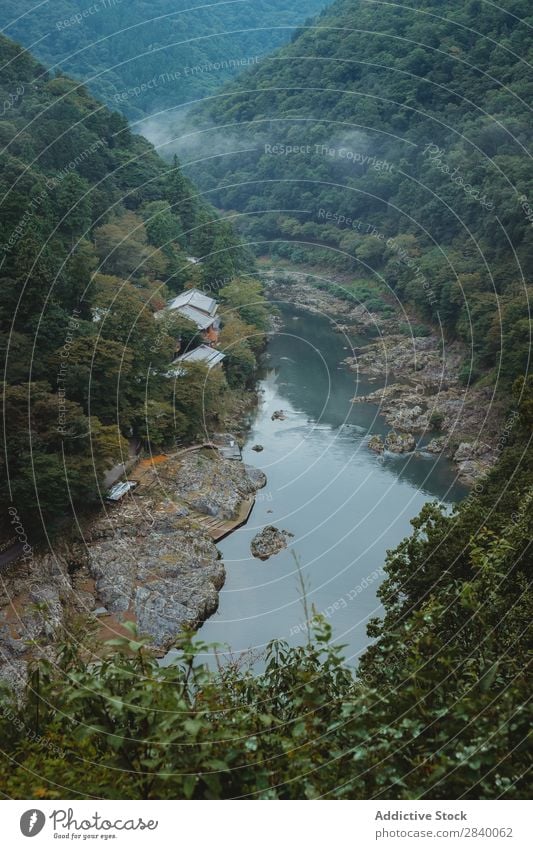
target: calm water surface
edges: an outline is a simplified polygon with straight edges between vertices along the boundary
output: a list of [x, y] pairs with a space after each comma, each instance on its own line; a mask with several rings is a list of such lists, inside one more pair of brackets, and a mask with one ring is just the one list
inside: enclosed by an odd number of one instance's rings
[[[436, 499], [448, 505], [463, 498], [467, 490], [456, 482], [450, 462], [427, 454], [378, 457], [365, 447], [369, 434], [389, 431], [375, 404], [350, 404], [352, 397], [373, 391], [381, 384], [358, 377], [339, 363], [350, 353], [348, 339], [334, 329], [327, 318], [284, 307], [284, 327], [270, 339], [265, 360], [265, 375], [260, 385], [260, 402], [243, 451], [244, 461], [260, 468], [269, 476], [266, 488], [260, 491], [248, 525], [219, 543], [227, 573], [218, 612], [205, 623], [198, 635], [205, 641], [226, 644], [234, 655], [250, 649], [260, 652], [273, 637], [297, 644], [306, 640], [300, 585], [294, 555], [298, 557], [307, 589], [308, 602], [328, 617], [336, 641], [347, 644], [346, 657], [355, 663], [368, 642], [366, 627], [368, 619], [381, 613], [376, 591], [383, 576], [374, 575], [383, 565], [387, 549], [395, 547], [410, 530], [409, 520], [417, 514], [425, 502]], [[264, 562], [251, 557], [250, 539], [268, 523], [293, 533], [288, 549]], [[273, 411], [283, 409], [287, 419], [271, 421]], [[260, 454], [251, 449], [257, 442], [265, 447]]]

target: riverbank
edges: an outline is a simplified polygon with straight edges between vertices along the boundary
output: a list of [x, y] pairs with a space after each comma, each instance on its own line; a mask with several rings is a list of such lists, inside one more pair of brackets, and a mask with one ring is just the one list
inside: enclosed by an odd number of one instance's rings
[[[418, 452], [378, 456], [368, 449], [369, 435], [386, 435], [387, 428], [374, 403], [351, 404], [354, 393], [369, 393], [380, 384], [358, 376], [341, 362], [351, 351], [351, 340], [336, 330], [326, 311], [309, 311], [307, 302], [279, 304], [281, 328], [269, 337], [259, 389], [259, 403], [242, 449], [245, 462], [259, 462], [268, 476], [268, 485], [258, 496], [250, 521], [219, 544], [228, 575], [220, 594], [218, 611], [203, 624], [200, 635], [204, 642], [229, 647], [219, 649], [217, 658], [207, 649], [200, 659], [215, 668], [218, 662], [246, 662], [253, 657], [254, 669], [260, 673], [263, 653], [272, 639], [285, 640], [290, 646], [305, 644], [307, 632], [302, 586], [308, 611], [321, 611], [332, 627], [333, 641], [344, 645], [347, 662], [354, 665], [369, 643], [367, 623], [382, 612], [377, 594], [383, 576], [386, 557], [412, 530], [411, 521], [428, 501], [436, 500], [450, 508], [468, 494], [447, 458]], [[254, 555], [258, 536], [271, 526], [277, 530], [266, 532], [282, 544], [265, 561]], [[369, 336], [361, 332], [353, 337], [353, 344], [362, 344]]]
[[28, 661], [37, 656], [52, 657], [63, 633], [75, 633], [89, 653], [98, 654], [105, 640], [128, 633], [127, 623], [133, 623], [139, 633], [150, 638], [155, 652], [164, 654], [184, 627], [196, 628], [218, 608], [218, 593], [225, 581], [225, 570], [206, 519], [220, 521], [228, 528], [240, 525], [243, 505], [252, 503], [256, 492], [266, 484], [266, 475], [238, 460], [225, 460], [217, 450], [207, 448], [154, 458], [137, 467], [131, 477], [139, 476], [139, 485], [118, 504], [106, 505], [105, 513], [86, 523], [78, 539], [60, 541], [51, 552], [37, 553], [28, 561], [14, 563], [4, 572], [0, 599], [0, 676], [18, 689], [26, 679]]
[[460, 380], [461, 367], [467, 356], [467, 350], [458, 342], [448, 343], [432, 331], [425, 336], [408, 335], [398, 332], [400, 325], [407, 321], [416, 330], [419, 326], [415, 318], [406, 314], [385, 318], [361, 305], [354, 305], [312, 284], [309, 273], [290, 269], [264, 271], [263, 277], [271, 298], [296, 302], [302, 310], [328, 316], [334, 323], [336, 330], [345, 334], [348, 339], [370, 333], [376, 337], [363, 345], [352, 347], [351, 354], [344, 359], [344, 364], [355, 373], [385, 384], [372, 392], [354, 396], [353, 403], [374, 403], [391, 429], [388, 439], [372, 438], [369, 442], [370, 450], [380, 453], [390, 449], [398, 453], [415, 448], [437, 455], [442, 454], [454, 463], [460, 482], [470, 486], [484, 476], [497, 463], [506, 426], [506, 403], [495, 398], [492, 386], [464, 386]]

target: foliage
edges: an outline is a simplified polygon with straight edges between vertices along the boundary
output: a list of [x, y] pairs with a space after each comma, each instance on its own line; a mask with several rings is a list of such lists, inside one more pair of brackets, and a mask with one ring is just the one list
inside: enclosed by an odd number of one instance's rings
[[266, 651], [260, 676], [242, 662], [208, 669], [205, 654], [217, 650], [186, 634], [179, 636], [177, 657], [169, 667], [160, 667], [149, 646], [134, 634], [110, 642], [103, 657], [95, 655], [91, 631], [66, 642], [55, 659], [36, 662], [23, 701], [6, 692], [0, 727], [3, 791], [12, 798], [65, 798], [84, 798], [87, 793], [105, 798], [207, 799], [248, 798], [272, 799], [353, 798], [404, 799], [527, 798], [530, 792], [530, 685], [528, 671], [532, 611], [529, 589], [533, 532], [531, 476], [532, 448], [524, 449], [524, 437], [529, 434], [533, 385], [516, 382], [516, 422], [500, 462], [479, 491], [447, 515], [435, 504], [428, 504], [413, 523], [414, 533], [389, 554], [386, 565], [388, 576], [380, 591], [385, 616], [372, 624], [373, 644], [365, 651], [357, 671], [343, 661], [342, 648], [331, 644], [331, 627], [318, 615], [311, 616], [308, 643], [291, 649], [284, 641], [273, 641]]
[[[443, 9], [438, 0], [396, 6], [352, 0], [337, 0], [275, 55], [276, 60], [245, 71], [221, 96], [194, 107], [188, 116], [210, 154], [188, 172], [220, 208], [238, 211], [241, 230], [259, 253], [328, 268], [332, 277], [338, 271], [352, 273], [385, 287], [396, 301], [415, 308], [421, 321], [440, 325], [449, 340], [460, 339], [473, 351], [473, 368], [467, 382], [492, 369], [505, 393], [516, 376], [528, 368], [533, 236], [527, 202], [531, 171], [525, 152], [531, 135], [521, 107], [532, 99], [531, 48], [525, 35], [532, 22], [530, 5], [524, 0], [516, 0], [506, 9], [453, 0]], [[370, 301], [370, 309], [378, 311], [378, 301]]]
[[[189, 387], [166, 377], [180, 334], [198, 335], [172, 318], [161, 322], [155, 318], [172, 291], [180, 291], [185, 284], [202, 286], [211, 280], [210, 257], [215, 256], [231, 275], [249, 272], [249, 259], [228, 224], [201, 200], [176, 160], [167, 166], [145, 140], [131, 133], [123, 118], [101, 106], [84, 88], [64, 77], [51, 78], [38, 63], [7, 39], [0, 37], [0, 99], [10, 106], [1, 123], [6, 129], [0, 184], [2, 219], [0, 225], [0, 341], [7, 383], [4, 401], [6, 429], [1, 438], [4, 474], [10, 479], [0, 498], [0, 523], [5, 522], [7, 507], [14, 501], [21, 517], [34, 534], [72, 511], [94, 504], [99, 496], [102, 476], [128, 453], [122, 437], [135, 436], [169, 444], [194, 436], [221, 413], [226, 389], [223, 377], [217, 378], [217, 393], [203, 388], [216, 382], [194, 372]], [[190, 259], [199, 248], [207, 258], [205, 264]]]
[[[526, 593], [527, 552], [533, 528], [527, 511], [497, 532], [487, 528], [465, 549], [461, 563], [451, 559], [443, 540], [453, 547], [458, 523], [475, 529], [474, 513], [467, 505], [450, 517], [431, 507], [416, 525], [419, 531], [388, 559], [389, 580], [381, 592], [387, 613], [377, 641], [364, 655], [358, 677], [343, 661], [341, 648], [332, 645], [329, 625], [314, 615], [312, 638], [305, 646], [292, 648], [277, 640], [268, 647], [261, 676], [240, 665], [228, 665], [215, 674], [199, 659], [214, 648], [182, 635], [179, 655], [171, 666], [161, 668], [143, 641], [135, 637], [111, 641], [118, 650], [90, 664], [74, 644], [64, 646], [58, 664], [42, 661], [31, 676], [24, 708], [11, 701], [9, 712], [17, 715], [16, 723], [0, 717], [0, 744], [4, 753], [3, 790], [13, 798], [64, 798], [81, 798], [93, 790], [102, 798], [214, 799], [244, 797], [265, 799], [360, 798], [527, 798], [530, 720], [526, 708], [529, 697], [526, 632], [532, 612]], [[428, 545], [437, 556], [431, 576], [423, 574]], [[517, 504], [524, 493], [518, 486], [512, 493]], [[449, 565], [438, 573], [440, 559]], [[410, 561], [403, 555], [408, 545]]]
[[[127, 25], [121, 3], [110, 2], [95, 10], [83, 0], [62, 0], [36, 8], [30, 0], [4, 0], [0, 16], [1, 29], [33, 51], [47, 67], [60, 67], [67, 73], [85, 82], [99, 99], [133, 119], [175, 108], [178, 104], [214, 93], [220, 85], [288, 40], [298, 25], [325, 6], [325, 0], [293, 0], [289, 8], [282, 0], [250, 0], [234, 4], [219, 0], [209, 4], [192, 4], [187, 0], [138, 0], [128, 6]], [[83, 19], [74, 18], [84, 12]]]

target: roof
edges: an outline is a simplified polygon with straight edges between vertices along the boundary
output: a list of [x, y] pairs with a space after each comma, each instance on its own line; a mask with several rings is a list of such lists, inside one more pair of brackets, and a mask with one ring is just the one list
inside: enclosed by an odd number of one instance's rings
[[188, 305], [177, 307], [178, 308], [170, 306], [169, 309], [177, 309], [180, 315], [188, 319], [196, 325], [199, 330], [204, 330], [211, 326], [215, 320], [214, 316], [203, 312]]
[[115, 501], [119, 501], [126, 493], [137, 486], [137, 483], [133, 481], [123, 481], [115, 484], [108, 492], [106, 496], [107, 500]]
[[213, 348], [206, 345], [201, 345], [196, 348], [178, 357], [173, 364], [180, 363], [200, 362], [206, 365], [209, 369], [218, 364], [225, 358], [225, 354]]
[[218, 306], [216, 300], [203, 293], [197, 289], [190, 289], [180, 294], [171, 300], [168, 304], [168, 309], [180, 309], [180, 311], [185, 307], [192, 308], [212, 317], [216, 314]]

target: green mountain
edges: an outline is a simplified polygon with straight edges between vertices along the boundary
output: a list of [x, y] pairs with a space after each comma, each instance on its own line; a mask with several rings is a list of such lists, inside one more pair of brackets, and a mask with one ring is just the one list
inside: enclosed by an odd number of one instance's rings
[[[192, 331], [154, 319], [172, 291], [181, 291], [186, 283], [220, 291], [224, 282], [250, 268], [250, 259], [228, 225], [207, 205], [182, 173], [178, 161], [166, 165], [146, 140], [131, 133], [124, 118], [98, 103], [82, 86], [65, 77], [50, 77], [38, 63], [13, 42], [0, 37], [1, 166], [0, 187], [0, 340], [6, 380], [0, 470], [6, 483], [1, 495], [2, 523], [7, 517], [6, 508], [14, 502], [28, 529], [40, 528], [41, 515], [47, 529], [72, 507], [98, 502], [102, 473], [128, 453], [123, 436], [134, 435], [159, 445], [178, 439], [187, 439], [203, 428], [203, 367], [191, 368], [190, 380], [174, 383], [165, 377], [179, 337]], [[205, 397], [207, 416], [219, 412], [227, 386], [221, 373], [209, 381]], [[245, 341], [242, 356], [248, 370], [254, 359]]]
[[98, 98], [127, 115], [132, 120], [214, 93], [223, 83], [291, 38], [297, 26], [324, 7], [326, 0], [295, 0], [289, 6], [282, 0], [217, 0], [212, 4], [199, 0], [140, 0], [128, 4], [120, 0], [105, 0], [91, 5], [87, 0], [61, 0], [36, 4], [30, 0], [5, 0], [0, 11], [0, 27], [4, 34], [26, 46], [51, 70], [60, 69], [83, 81]]
[[531, 136], [529, 109], [533, 93], [528, 28], [533, 22], [528, 0], [514, 0], [503, 7], [476, 2], [426, 0], [397, 5], [339, 0], [287, 45], [187, 116], [194, 126], [177, 148], [190, 164], [186, 170], [217, 206], [242, 212], [241, 229], [257, 252], [353, 273], [355, 297], [368, 280], [388, 290], [389, 296], [414, 306], [422, 318], [441, 325], [448, 338], [461, 338], [472, 347], [472, 361], [465, 362], [465, 375], [471, 379], [492, 368], [505, 386], [528, 367], [528, 284], [533, 260], [533, 203], [529, 195], [532, 174], [527, 149]]

